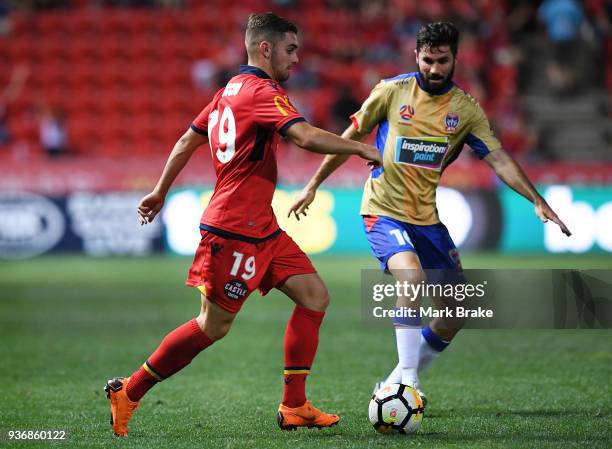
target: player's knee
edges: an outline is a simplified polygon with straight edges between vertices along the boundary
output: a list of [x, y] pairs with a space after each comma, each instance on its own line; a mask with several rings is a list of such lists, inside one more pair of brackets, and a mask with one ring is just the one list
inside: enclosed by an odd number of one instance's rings
[[411, 270], [411, 273], [413, 277], [413, 281], [411, 281], [415, 284], [419, 284], [427, 282], [427, 277], [423, 269], [419, 269], [417, 270]]
[[216, 341], [221, 339], [226, 336], [231, 328], [231, 322], [218, 322], [216, 323], [204, 322], [204, 326], [200, 326], [202, 330], [211, 340]]
[[225, 320], [213, 319], [209, 316], [203, 311], [202, 311], [196, 320], [202, 332], [206, 334], [211, 340], [215, 341], [221, 339], [228, 334], [231, 328], [233, 320]]
[[330, 297], [329, 292], [326, 286], [322, 285], [318, 295], [317, 297], [319, 298], [318, 303], [319, 310], [326, 310], [326, 309], [329, 305], [330, 301]]
[[226, 322], [222, 323], [218, 323], [210, 332], [214, 335], [208, 337], [216, 341], [226, 336], [231, 328], [231, 322]]
[[325, 311], [329, 305], [330, 301], [329, 293], [326, 286], [322, 282], [315, 287], [311, 288], [308, 293], [305, 303], [306, 307], [314, 310], [321, 311]]
[[410, 284], [419, 284], [426, 281], [427, 277], [423, 269], [417, 265], [408, 263], [400, 259], [392, 261], [394, 262], [392, 264], [390, 259], [388, 266], [390, 272], [391, 272], [395, 279], [401, 282], [406, 282]]
[[396, 271], [393, 274], [395, 275], [396, 279], [402, 281], [406, 282], [410, 284], [417, 285], [423, 283], [427, 281], [427, 277], [425, 273], [422, 269], [406, 269], [402, 270]]

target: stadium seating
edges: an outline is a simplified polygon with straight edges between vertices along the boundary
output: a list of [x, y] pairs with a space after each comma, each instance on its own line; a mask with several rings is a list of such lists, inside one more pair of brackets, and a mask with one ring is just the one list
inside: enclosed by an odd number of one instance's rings
[[[245, 59], [242, 41], [243, 23], [249, 11], [271, 9], [271, 4], [262, 0], [215, 0], [206, 2], [187, 1], [184, 9], [126, 8], [90, 8], [88, 2], [74, 1], [74, 8], [30, 13], [14, 12], [12, 16], [12, 33], [0, 39], [0, 54], [9, 61], [0, 67], [0, 81], [7, 83], [13, 68], [21, 64], [29, 65], [30, 72], [25, 91], [10, 109], [8, 124], [13, 139], [25, 139], [31, 148], [39, 147], [35, 119], [42, 104], [65, 112], [71, 149], [80, 154], [112, 156], [125, 153], [127, 144], [133, 154], [161, 154], [169, 150], [178, 136], [206, 103], [223, 78], [220, 74], [223, 70], [231, 72]], [[307, 0], [280, 12], [299, 23], [304, 42], [300, 57], [305, 69], [309, 71], [310, 81], [290, 82], [290, 90], [315, 124], [330, 127], [332, 106], [339, 87], [349, 85], [360, 102], [378, 79], [414, 69], [411, 53], [393, 34], [400, 21], [414, 18], [389, 14], [369, 15], [356, 8], [328, 8], [323, 0]], [[478, 80], [492, 59], [485, 44], [490, 41], [476, 36], [465, 50], [466, 65], [458, 80]], [[500, 88], [511, 90], [516, 82], [516, 68], [493, 65], [488, 81], [494, 89], [482, 89], [490, 98], [481, 98], [486, 104], [495, 105], [494, 94]], [[192, 80], [192, 64], [204, 57], [218, 69], [209, 87], [197, 88]], [[391, 48], [391, 57], [368, 52], [369, 46]], [[458, 11], [470, 11], [468, 6], [458, 1]], [[233, 14], [223, 14], [229, 4], [233, 7]], [[405, 5], [404, 14], [410, 13], [410, 5]], [[505, 33], [502, 26], [496, 33]]]

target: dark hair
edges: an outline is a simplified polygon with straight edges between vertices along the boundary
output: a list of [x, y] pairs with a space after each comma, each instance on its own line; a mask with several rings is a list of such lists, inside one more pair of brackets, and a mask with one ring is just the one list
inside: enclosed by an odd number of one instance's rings
[[451, 51], [454, 56], [456, 56], [458, 51], [459, 31], [452, 22], [435, 22], [423, 26], [417, 33], [417, 53], [424, 47], [435, 48], [446, 45], [450, 46]]
[[274, 44], [283, 38], [285, 33], [289, 32], [297, 34], [298, 32], [296, 25], [284, 18], [270, 12], [259, 14], [250, 14], [247, 23], [245, 41], [246, 39], [247, 51], [257, 46], [260, 42], [265, 40]]

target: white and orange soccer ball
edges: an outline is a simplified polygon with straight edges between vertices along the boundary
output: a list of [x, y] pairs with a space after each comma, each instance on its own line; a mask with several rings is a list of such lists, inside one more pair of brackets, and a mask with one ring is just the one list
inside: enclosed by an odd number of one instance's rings
[[381, 433], [397, 433], [408, 434], [415, 433], [419, 428], [422, 421], [424, 409], [422, 400], [417, 391], [413, 388], [409, 386], [401, 384], [390, 384], [381, 388], [377, 391], [373, 395], [369, 405], [369, 418], [375, 429]]

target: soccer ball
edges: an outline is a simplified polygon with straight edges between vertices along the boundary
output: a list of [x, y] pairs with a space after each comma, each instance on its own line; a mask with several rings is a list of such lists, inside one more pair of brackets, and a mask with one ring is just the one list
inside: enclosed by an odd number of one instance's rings
[[422, 400], [416, 390], [409, 386], [401, 384], [390, 384], [380, 389], [373, 395], [369, 405], [369, 418], [374, 427], [378, 432], [385, 433], [393, 433], [395, 432], [405, 434], [415, 433], [421, 425], [424, 410]]

